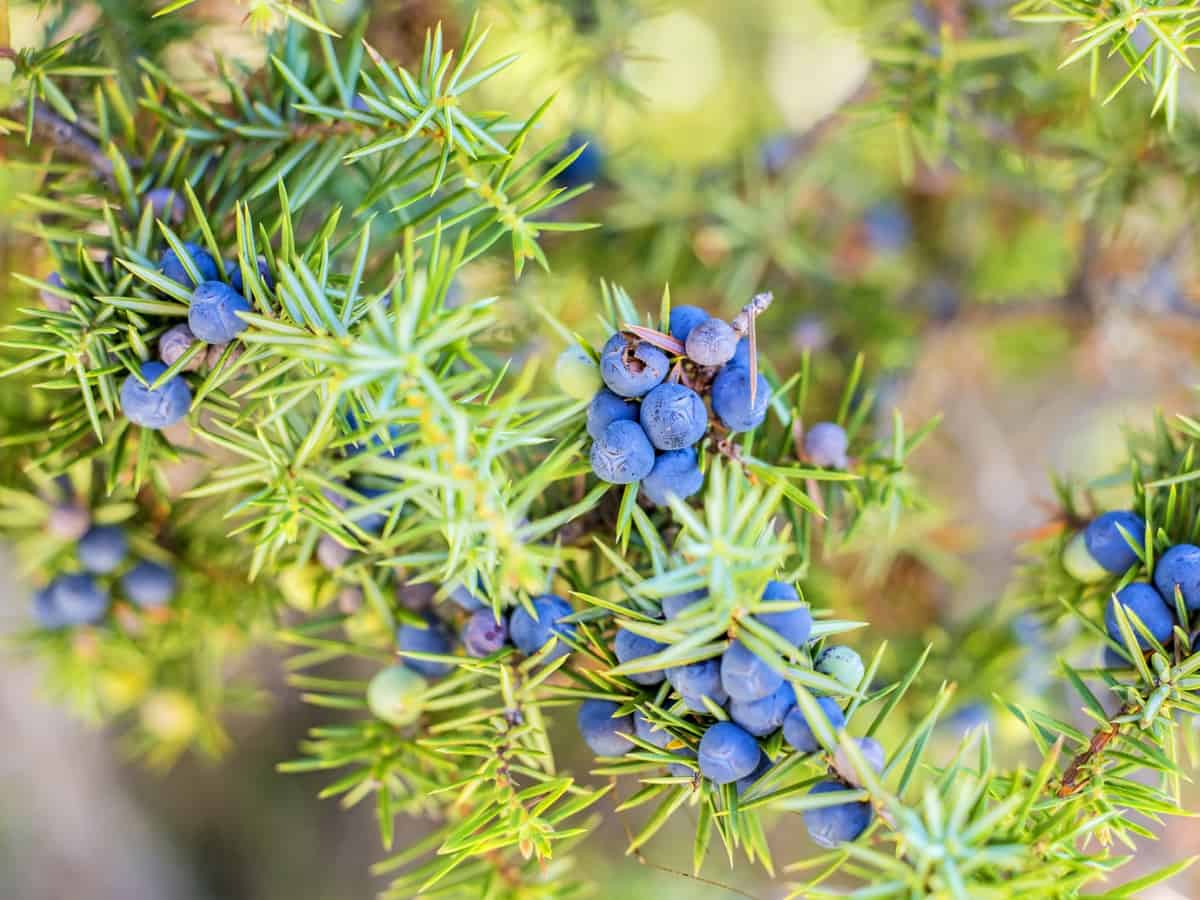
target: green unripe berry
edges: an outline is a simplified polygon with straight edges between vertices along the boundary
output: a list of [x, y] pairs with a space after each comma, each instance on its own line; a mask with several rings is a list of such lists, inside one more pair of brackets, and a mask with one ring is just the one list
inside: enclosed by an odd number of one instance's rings
[[584, 349], [576, 344], [571, 344], [558, 356], [555, 366], [555, 375], [558, 386], [566, 394], [578, 400], [590, 400], [603, 385], [598, 365]]
[[864, 677], [865, 671], [864, 664], [859, 654], [849, 647], [837, 645], [828, 647], [818, 656], [814, 666], [815, 670], [832, 678], [850, 690], [856, 689]]
[[1080, 532], [1073, 537], [1064, 548], [1062, 556], [1062, 564], [1067, 573], [1076, 580], [1084, 584], [1096, 583], [1111, 577], [1111, 573], [1106, 570], [1092, 555], [1087, 547], [1084, 533]]
[[397, 726], [404, 726], [416, 721], [421, 711], [421, 698], [427, 687], [427, 680], [416, 672], [402, 665], [397, 665], [382, 670], [371, 679], [367, 691], [367, 703], [372, 713], [381, 720]]

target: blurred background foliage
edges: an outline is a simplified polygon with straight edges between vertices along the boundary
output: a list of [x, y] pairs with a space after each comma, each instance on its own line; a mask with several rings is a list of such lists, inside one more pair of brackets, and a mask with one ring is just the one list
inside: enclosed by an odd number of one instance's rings
[[[1154, 408], [1188, 409], [1200, 330], [1200, 274], [1194, 268], [1193, 175], [1200, 161], [1200, 99], [1188, 76], [1180, 79], [1174, 129], [1151, 113], [1156, 92], [1138, 83], [1100, 103], [1125, 70], [1119, 60], [1104, 60], [1099, 97], [1086, 64], [1058, 69], [1076, 32], [1013, 20], [1003, 1], [707, 0], [330, 0], [321, 6], [334, 27], [348, 27], [370, 8], [369, 42], [400, 62], [417, 55], [427, 29], [441, 20], [452, 43], [476, 8], [491, 31], [491, 54], [520, 53], [520, 63], [484, 86], [485, 99], [500, 109], [558, 94], [541, 127], [549, 135], [573, 131], [597, 153], [596, 187], [562, 212], [599, 228], [545, 237], [551, 272], [529, 270], [513, 285], [508, 266], [482, 260], [461, 276], [467, 296], [501, 295], [505, 326], [494, 345], [521, 364], [550, 361], [561, 348], [538, 314], [545, 311], [595, 342], [600, 336], [598, 279], [617, 280], [648, 310], [669, 281], [673, 299], [732, 314], [758, 289], [776, 293], [759, 338], [775, 372], [791, 372], [807, 349], [829, 410], [861, 352], [878, 395], [881, 435], [896, 407], [914, 424], [942, 412], [944, 423], [913, 464], [932, 501], [896, 534], [868, 521], [823, 577], [805, 584], [807, 598], [847, 619], [862, 615], [891, 646], [890, 665], [901, 672], [931, 643], [930, 671], [958, 684], [954, 713], [943, 726], [948, 748], [964, 729], [986, 722], [1010, 752], [1024, 745], [1022, 730], [993, 697], [1067, 703], [1045, 675], [1071, 635], [1043, 632], [1019, 615], [1021, 604], [1009, 591], [1017, 545], [1054, 517], [1048, 471], [1089, 479], [1122, 459], [1121, 425], [1148, 425]], [[219, 764], [184, 756], [169, 780], [126, 764], [115, 750], [41, 703], [36, 681], [22, 661], [0, 675], [0, 732], [9, 735], [0, 783], [0, 896], [57, 899], [86, 876], [90, 896], [321, 900], [368, 896], [382, 885], [367, 872], [378, 851], [370, 817], [315, 800], [313, 783], [272, 774], [317, 718], [283, 688], [277, 660], [265, 653], [238, 661], [276, 696], [267, 716], [232, 717], [233, 749]], [[118, 23], [94, 51], [100, 59], [152, 58], [178, 79], [210, 77], [214, 49], [251, 65], [264, 50], [252, 26], [273, 4], [201, 0], [152, 28], [153, 0], [10, 2], [14, 46], [37, 46], [81, 30], [97, 15]], [[728, 890], [685, 878], [692, 822], [682, 815], [648, 858], [625, 857], [619, 824], [575, 855], [605, 896], [720, 897]], [[28, 231], [33, 211], [18, 201], [30, 172], [17, 163], [0, 167], [0, 240], [6, 312], [33, 301], [10, 272], [49, 273]], [[1154, 852], [1171, 861], [1196, 841], [1195, 828], [1179, 819]], [[705, 874], [756, 896], [770, 896], [752, 873], [731, 874], [714, 860]], [[24, 393], [0, 390], [8, 422], [30, 416]], [[1160, 896], [1196, 896], [1199, 875], [1183, 875]], [[800, 842], [789, 824], [776, 840]], [[587, 768], [583, 749], [568, 765]]]

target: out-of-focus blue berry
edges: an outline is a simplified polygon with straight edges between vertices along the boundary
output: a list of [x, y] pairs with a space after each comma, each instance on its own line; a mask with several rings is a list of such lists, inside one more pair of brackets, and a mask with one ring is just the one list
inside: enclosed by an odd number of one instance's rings
[[564, 159], [582, 147], [580, 155], [554, 177], [554, 182], [561, 187], [572, 188], [595, 182], [602, 174], [604, 162], [604, 155], [598, 144], [595, 136], [582, 132], [574, 132], [569, 137], [559, 160]]
[[721, 684], [730, 697], [736, 700], [747, 701], [758, 700], [768, 696], [777, 690], [783, 682], [783, 676], [770, 667], [767, 663], [739, 641], [733, 641], [723, 655], [721, 663]]
[[867, 210], [863, 219], [863, 224], [867, 241], [873, 250], [880, 253], [897, 253], [903, 251], [908, 245], [911, 239], [911, 222], [904, 208], [895, 203], [880, 203]]
[[484, 608], [485, 604], [483, 600], [475, 593], [470, 590], [462, 583], [457, 583], [448, 594], [449, 599], [463, 610], [469, 612], [473, 612]]
[[47, 518], [47, 529], [50, 534], [57, 538], [68, 541], [77, 541], [91, 528], [91, 518], [90, 511], [84, 507], [68, 501], [58, 504], [51, 508]]
[[102, 587], [88, 574], [76, 573], [58, 576], [49, 586], [50, 602], [64, 625], [93, 624], [103, 619], [108, 609], [110, 599], [107, 590]]
[[605, 383], [615, 394], [629, 398], [641, 397], [664, 380], [669, 371], [669, 359], [663, 351], [647, 342], [628, 339], [622, 333], [616, 333], [608, 340], [601, 353], [601, 373]]
[[197, 338], [210, 344], [221, 344], [230, 342], [247, 328], [248, 324], [236, 314], [251, 312], [251, 306], [242, 295], [223, 282], [214, 280], [203, 282], [194, 290], [189, 304], [188, 325]]
[[[1120, 590], [1110, 599], [1106, 609], [1105, 623], [1109, 637], [1124, 645], [1115, 612], [1116, 604], [1120, 603], [1128, 614], [1136, 615], [1159, 643], [1166, 644], [1171, 638], [1176, 619], [1172, 610], [1153, 586], [1144, 582], [1133, 582]], [[1144, 650], [1150, 649], [1150, 643], [1134, 625], [1133, 630], [1140, 647]]]
[[[795, 609], [776, 612], [758, 613], [753, 617], [767, 626], [794, 645], [798, 647], [806, 643], [810, 637], [813, 623], [811, 612], [807, 607], [799, 607]], [[799, 595], [793, 586], [780, 581], [770, 581], [764, 590], [762, 598], [768, 601], [799, 601]]]
[[672, 337], [681, 342], [685, 342], [692, 329], [709, 318], [709, 314], [702, 308], [690, 305], [672, 306], [669, 319], [669, 332]]
[[[1144, 539], [1146, 524], [1143, 518], [1129, 510], [1119, 510], [1104, 513], [1091, 522], [1084, 531], [1084, 540], [1088, 551], [1095, 561], [1107, 571], [1114, 574], [1122, 574], [1139, 560], [1130, 542], [1140, 547]], [[1128, 534], [1129, 540], [1122, 534], [1122, 529]]]
[[693, 326], [685, 342], [687, 357], [698, 365], [708, 367], [722, 366], [734, 358], [740, 337], [726, 321], [715, 317], [711, 317]]
[[479, 658], [485, 657], [502, 649], [508, 641], [508, 622], [502, 617], [498, 622], [492, 609], [480, 609], [473, 613], [461, 633], [462, 643], [471, 656]]
[[[213, 256], [205, 248], [193, 243], [185, 243], [184, 248], [188, 256], [200, 274], [200, 282], [219, 281], [221, 277], [221, 270]], [[168, 248], [163, 254], [160, 260], [159, 270], [168, 278], [187, 288], [194, 288], [197, 284], [188, 274], [183, 263], [172, 247]]]
[[[668, 770], [669, 774], [676, 777], [694, 779], [696, 773], [693, 767], [682, 762], [668, 764]], [[689, 748], [683, 748], [674, 752], [674, 756], [678, 758], [695, 761], [697, 757], [696, 751]]]
[[581, 704], [577, 717], [577, 723], [584, 740], [597, 756], [621, 756], [633, 749], [634, 744], [625, 737], [636, 732], [632, 715], [625, 715], [613, 718], [619, 707], [617, 703], [596, 699], [587, 699]]
[[58, 629], [64, 627], [68, 624], [61, 614], [55, 602], [52, 587], [48, 587], [38, 590], [33, 596], [33, 611], [35, 620], [40, 627], [47, 629]]
[[1115, 650], [1112, 647], [1104, 646], [1102, 667], [1109, 669], [1127, 669], [1132, 668], [1133, 663], [1120, 653]]
[[[355, 514], [352, 508], [351, 519], [362, 529], [368, 533], [375, 534], [381, 533], [389, 518], [389, 513], [385, 511], [361, 513]], [[392, 492], [387, 489], [367, 487], [358, 487], [357, 491], [365, 497], [368, 502]]]
[[361, 112], [371, 112], [371, 108], [361, 94], [356, 93], [351, 102], [350, 109]]
[[957, 708], [946, 720], [944, 725], [947, 730], [958, 734], [963, 734], [975, 728], [988, 724], [991, 717], [990, 710], [987, 704], [979, 701], [974, 701]]
[[[68, 298], [61, 296], [53, 291], [44, 288], [39, 291], [39, 297], [44, 307], [52, 312], [65, 313], [70, 310], [71, 302]], [[52, 272], [46, 279], [47, 284], [53, 288], [65, 289], [65, 284], [59, 272]]]
[[1168, 606], [1173, 606], [1176, 586], [1180, 589], [1181, 596], [1187, 609], [1193, 611], [1200, 609], [1200, 547], [1189, 544], [1181, 544], [1170, 547], [1159, 559], [1154, 569], [1154, 584]]
[[660, 749], [665, 749], [672, 739], [670, 732], [665, 729], [655, 727], [642, 713], [635, 711], [633, 715], [634, 732], [638, 738]]
[[[886, 754], [882, 745], [872, 737], [863, 737], [854, 739], [863, 757], [872, 770], [877, 774], [882, 774], [886, 761]], [[835, 766], [841, 772], [853, 774], [856, 770], [847, 752], [839, 745], [835, 757]]]
[[649, 440], [657, 449], [665, 451], [684, 449], [696, 443], [704, 436], [708, 425], [707, 411], [704, 402], [696, 392], [681, 384], [665, 383], [654, 388], [643, 397], [640, 413], [640, 422]]
[[760, 737], [764, 737], [779, 729], [796, 702], [794, 690], [790, 684], [784, 682], [773, 693], [762, 699], [750, 701], [731, 700], [728, 710], [731, 719], [751, 734]]
[[[624, 629], [618, 629], [614, 641], [615, 654], [622, 664], [661, 652], [666, 649], [666, 645]], [[647, 686], [662, 683], [666, 674], [661, 670], [654, 671], [631, 674], [626, 677], [638, 684]]]
[[329, 571], [335, 571], [346, 565], [353, 556], [353, 551], [331, 535], [326, 534], [321, 536], [317, 543], [316, 550], [316, 558], [323, 568]]
[[183, 196], [171, 188], [159, 187], [148, 191], [143, 197], [143, 203], [150, 207], [153, 215], [156, 219], [176, 225], [182, 223], [185, 217], [187, 209], [187, 203]]
[[[431, 619], [425, 628], [413, 625], [402, 625], [396, 632], [397, 645], [400, 650], [444, 655], [451, 653], [451, 642], [449, 637], [438, 623]], [[402, 664], [428, 678], [438, 678], [448, 673], [454, 667], [449, 663], [406, 657], [402, 657]]]
[[720, 681], [720, 663], [718, 658], [712, 658], [684, 665], [666, 669], [666, 678], [693, 711], [702, 712], [706, 710], [701, 698], [708, 697], [719, 705], [723, 705], [726, 696]]
[[160, 607], [168, 603], [176, 592], [176, 575], [170, 568], [150, 561], [143, 561], [138, 563], [121, 577], [122, 593], [130, 600], [142, 608]]
[[[225, 265], [227, 277], [232, 288], [238, 293], [244, 295], [244, 279], [239, 260], [233, 259], [227, 261]], [[266, 259], [260, 256], [256, 259], [259, 276], [268, 290], [274, 290], [275, 282]]]
[[[346, 456], [355, 457], [371, 449], [382, 459], [398, 460], [407, 452], [408, 444], [400, 442], [406, 434], [406, 429], [398, 423], [392, 423], [386, 426], [387, 440], [383, 439], [379, 434], [373, 431], [368, 438], [345, 445]], [[351, 412], [346, 415], [347, 426], [354, 432], [358, 432], [360, 427], [356, 416]]]
[[641, 481], [641, 491], [653, 503], [660, 506], [667, 505], [669, 496], [673, 495], [683, 501], [700, 490], [703, 485], [704, 476], [699, 467], [695, 448], [687, 447], [682, 449], [668, 451], [658, 454], [651, 472]]
[[587, 410], [587, 431], [593, 439], [600, 439], [609, 425], [616, 421], [636, 421], [639, 414], [639, 404], [629, 402], [605, 388], [601, 388], [594, 396]]
[[116, 525], [95, 525], [81, 538], [77, 546], [77, 555], [80, 563], [87, 571], [99, 574], [109, 573], [118, 567], [124, 560], [128, 551], [128, 539], [124, 529]]
[[[161, 335], [158, 340], [158, 352], [159, 360], [165, 365], [169, 367], [175, 364], [197, 340], [188, 325], [181, 323], [170, 328]], [[183, 371], [198, 371], [205, 362], [205, 352], [197, 352], [184, 367]]]
[[602, 436], [594, 441], [590, 453], [590, 459], [593, 472], [602, 480], [616, 484], [627, 484], [640, 481], [650, 473], [655, 461], [655, 453], [641, 426], [636, 422], [621, 420], [609, 425]]
[[[868, 828], [872, 818], [872, 811], [869, 802], [853, 801], [847, 803], [809, 809], [803, 812], [804, 823], [814, 843], [826, 848], [833, 848], [856, 839]], [[835, 781], [829, 780], [818, 783], [811, 789], [811, 794], [847, 792], [851, 789]]]
[[[800, 706], [795, 706], [789, 711], [784, 720], [782, 728], [785, 741], [794, 749], [801, 753], [812, 753], [822, 749]], [[836, 731], [844, 727], [845, 718], [841, 709], [832, 698], [819, 697], [815, 700], [824, 713], [832, 729]]]
[[759, 158], [762, 168], [769, 177], [776, 177], [783, 173], [797, 156], [799, 142], [795, 135], [787, 133], [781, 133], [765, 138], [759, 148]]
[[661, 605], [663, 613], [668, 620], [675, 618], [691, 606], [707, 598], [708, 592], [706, 588], [701, 588], [681, 594], [669, 596], [662, 599]]
[[820, 422], [807, 429], [804, 439], [805, 454], [814, 465], [826, 468], [845, 469], [848, 464], [847, 453], [849, 440], [846, 432], [840, 425], [830, 422]]
[[760, 752], [760, 756], [759, 761], [754, 770], [748, 775], [738, 780], [735, 784], [735, 789], [736, 793], [739, 797], [773, 767], [770, 758], [764, 753]]
[[[509, 622], [509, 632], [514, 645], [526, 655], [534, 655], [555, 635], [569, 639], [575, 637], [576, 625], [559, 621], [572, 614], [573, 610], [567, 601], [555, 595], [547, 594], [532, 598], [532, 604], [537, 615], [536, 619], [520, 604], [514, 609]], [[570, 646], [561, 639], [554, 650], [548, 657], [547, 662], [570, 652]]]
[[701, 739], [698, 758], [701, 773], [713, 783], [719, 785], [733, 783], [751, 774], [757, 767], [762, 752], [754, 737], [740, 727], [730, 722], [719, 722], [709, 727]]
[[120, 390], [120, 403], [123, 414], [134, 424], [151, 429], [161, 429], [177, 423], [187, 415], [192, 401], [191, 390], [181, 375], [173, 376], [157, 390], [150, 387], [168, 369], [161, 362], [153, 361], [141, 364], [141, 374], [145, 384], [132, 374], [126, 377]]
[[748, 431], [760, 425], [765, 419], [771, 394], [770, 385], [762, 374], [758, 374], [756, 392], [752, 406], [750, 395], [750, 380], [748, 368], [729, 364], [721, 369], [713, 383], [711, 395], [713, 410], [726, 428], [733, 432]]
[[856, 690], [863, 678], [866, 671], [860, 655], [851, 648], [839, 645], [825, 647], [814, 663], [815, 670], [832, 678], [850, 690]]

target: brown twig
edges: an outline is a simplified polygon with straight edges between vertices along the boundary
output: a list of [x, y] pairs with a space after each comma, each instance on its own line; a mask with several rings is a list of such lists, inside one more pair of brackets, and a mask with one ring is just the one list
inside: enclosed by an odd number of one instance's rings
[[[1064, 772], [1056, 793], [1058, 797], [1065, 798], [1074, 794], [1091, 780], [1084, 771], [1092, 762], [1120, 733], [1121, 724], [1110, 720], [1094, 732], [1087, 748], [1075, 756]], [[1121, 710], [1121, 715], [1127, 715], [1135, 710], [1127, 706]]]
[[685, 345], [680, 341], [669, 335], [659, 331], [642, 326], [630, 324], [621, 325], [621, 331], [630, 333], [642, 340], [658, 348], [676, 355], [682, 355], [685, 351]]

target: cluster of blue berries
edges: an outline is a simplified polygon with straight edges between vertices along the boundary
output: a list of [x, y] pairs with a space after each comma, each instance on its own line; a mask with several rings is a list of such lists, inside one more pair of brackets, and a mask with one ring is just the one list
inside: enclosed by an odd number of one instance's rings
[[[215, 367], [230, 343], [248, 327], [238, 314], [252, 311], [243, 293], [244, 283], [240, 266], [235, 259], [224, 263], [224, 277], [216, 259], [203, 247], [189, 243], [183, 247], [187, 263], [198, 273], [200, 279], [193, 278], [180, 254], [170, 247], [162, 255], [158, 268], [163, 275], [191, 291], [187, 323], [173, 326], [161, 335], [158, 342], [158, 359], [142, 363], [139, 374], [128, 375], [120, 390], [121, 408], [129, 420], [142, 427], [160, 429], [174, 424], [187, 415], [192, 401], [191, 390], [182, 374], [176, 374], [158, 386], [156, 382], [198, 341], [208, 346], [205, 352], [195, 354], [184, 367], [185, 372], [196, 371], [205, 365]], [[260, 258], [257, 263], [260, 275], [270, 290], [275, 283], [265, 260]]]
[[[618, 484], [640, 483], [643, 494], [654, 504], [664, 504], [670, 494], [685, 499], [698, 491], [703, 484], [696, 447], [709, 431], [710, 415], [706, 397], [717, 421], [729, 432], [743, 432], [757, 427], [764, 420], [772, 389], [760, 373], [752, 402], [750, 389], [749, 340], [739, 335], [730, 324], [694, 306], [679, 306], [670, 311], [669, 336], [684, 346], [684, 353], [673, 361], [661, 347], [634, 335], [620, 332], [609, 338], [600, 355], [598, 380], [593, 371], [591, 383], [580, 377], [576, 384], [595, 389], [587, 413], [587, 430], [593, 441], [590, 457], [593, 470], [600, 479]], [[560, 383], [564, 381], [560, 359]]]
[[[567, 601], [551, 593], [531, 598], [532, 613], [520, 604], [507, 615], [497, 616], [492, 607], [466, 586], [457, 585], [448, 594], [448, 599], [460, 609], [458, 637], [467, 655], [482, 659], [513, 645], [526, 656], [537, 654], [553, 638], [573, 639], [576, 629], [573, 623], [562, 621], [574, 612]], [[376, 717], [395, 725], [408, 725], [416, 719], [420, 711], [420, 699], [430, 681], [443, 677], [454, 667], [449, 662], [406, 657], [401, 664], [381, 671], [368, 686], [367, 702]], [[430, 609], [422, 609], [422, 625], [404, 624], [396, 630], [396, 645], [400, 651], [443, 655], [454, 653], [454, 640], [448, 623]], [[568, 644], [560, 639], [546, 657], [547, 663], [571, 652]]]
[[176, 592], [176, 576], [169, 567], [147, 560], [131, 561], [128, 536], [123, 528], [117, 525], [92, 524], [87, 510], [68, 502], [52, 510], [47, 529], [57, 538], [76, 541], [75, 552], [80, 571], [61, 574], [34, 595], [34, 617], [42, 628], [54, 630], [77, 626], [98, 624], [107, 617], [114, 587], [126, 599], [143, 610], [161, 609], [171, 601]]
[[[792, 684], [739, 640], [732, 641], [721, 656], [681, 666], [630, 675], [632, 682], [649, 688], [668, 682], [687, 711], [695, 714], [707, 725], [696, 749], [665, 730], [657, 728], [639, 711], [622, 715], [616, 702], [594, 699], [583, 702], [578, 714], [578, 726], [588, 746], [600, 756], [621, 756], [636, 747], [627, 736], [632, 735], [661, 749], [676, 751], [682, 762], [670, 765], [671, 774], [692, 778], [692, 759], [700, 775], [716, 785], [733, 784], [739, 796], [774, 765], [759, 743], [781, 730], [784, 743], [797, 753], [810, 754], [822, 750], [809, 722], [798, 705]], [[806, 825], [815, 841], [828, 847], [857, 838], [867, 827], [873, 817], [868, 803], [854, 801], [814, 809], [805, 814]], [[798, 605], [799, 595], [791, 585], [772, 580], [762, 594], [765, 601], [797, 604], [785, 610], [756, 614], [756, 621], [769, 627], [798, 650], [809, 644], [813, 621], [809, 608]], [[836, 645], [823, 648], [814, 661], [814, 669], [837, 681], [850, 692], [857, 689], [866, 672], [860, 656], [850, 647]], [[667, 647], [646, 637], [619, 628], [613, 641], [617, 659], [623, 664], [664, 651]], [[664, 599], [661, 608], [666, 619], [677, 619], [707, 596], [703, 590]], [[845, 727], [845, 714], [834, 698], [823, 696], [816, 701], [834, 731]], [[882, 772], [884, 761], [883, 748], [872, 738], [861, 738], [857, 744], [873, 767]], [[833, 778], [813, 787], [817, 793], [852, 789]], [[722, 709], [729, 720], [715, 719], [713, 707]]]
[[[1105, 619], [1107, 633], [1117, 644], [1124, 646], [1115, 609], [1119, 603], [1131, 620], [1136, 617], [1157, 642], [1165, 647], [1171, 643], [1176, 623], [1176, 591], [1189, 615], [1200, 608], [1200, 547], [1186, 543], [1173, 545], [1158, 557], [1150, 580], [1135, 580], [1125, 585], [1108, 600]], [[1061, 560], [1067, 572], [1082, 583], [1094, 583], [1125, 574], [1142, 560], [1136, 548], [1143, 547], [1147, 525], [1143, 518], [1131, 510], [1108, 511], [1097, 517], [1067, 543]], [[1106, 648], [1105, 663], [1115, 667], [1127, 666], [1125, 659], [1110, 648]], [[1152, 644], [1134, 623], [1134, 634], [1141, 649], [1148, 652]]]

